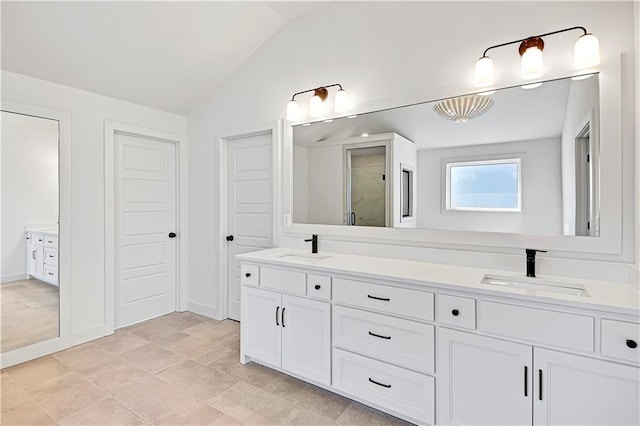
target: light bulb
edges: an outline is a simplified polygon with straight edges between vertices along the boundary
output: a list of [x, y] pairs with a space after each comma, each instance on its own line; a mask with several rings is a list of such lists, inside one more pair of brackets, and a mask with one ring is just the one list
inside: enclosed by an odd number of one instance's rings
[[537, 47], [533, 46], [526, 49], [526, 51], [522, 54], [521, 67], [521, 77], [526, 80], [527, 79], [534, 79], [542, 76], [544, 68], [543, 61], [543, 55], [542, 51]]
[[477, 61], [475, 68], [475, 73], [474, 82], [476, 87], [484, 87], [489, 86], [493, 84], [494, 76], [494, 65], [492, 60], [488, 56], [484, 56]]
[[581, 36], [576, 42], [574, 48], [574, 64], [575, 68], [580, 69], [590, 68], [599, 65], [600, 61], [599, 44], [597, 37], [590, 33]]
[[348, 94], [345, 90], [341, 89], [335, 94], [334, 107], [336, 113], [341, 113], [349, 111], [351, 109], [351, 105], [350, 98]]
[[310, 100], [310, 102], [309, 115], [313, 117], [318, 117], [322, 116], [324, 111], [323, 104], [323, 100], [318, 95], [314, 95]]
[[287, 105], [287, 120], [292, 121], [296, 121], [300, 119], [300, 109], [299, 105], [295, 100], [291, 100]]

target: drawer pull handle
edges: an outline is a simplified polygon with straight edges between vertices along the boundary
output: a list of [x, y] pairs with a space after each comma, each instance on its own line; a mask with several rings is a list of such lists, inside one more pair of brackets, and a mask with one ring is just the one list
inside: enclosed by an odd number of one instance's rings
[[539, 400], [542, 401], [543, 399], [543, 393], [542, 389], [543, 385], [543, 373], [541, 369], [539, 369]]
[[459, 314], [459, 310], [457, 309], [453, 309], [451, 312], [452, 315], [454, 316], [458, 316]]
[[524, 366], [524, 396], [527, 397], [528, 395], [528, 367], [526, 366]]
[[51, 240], [46, 241], [49, 243], [53, 243], [53, 241]]
[[53, 273], [49, 272], [48, 275], [53, 276]]
[[280, 307], [278, 306], [277, 305], [276, 312], [276, 325], [279, 326], [280, 326], [279, 319], [279, 311]]
[[386, 301], [390, 301], [390, 298], [385, 298], [369, 295], [367, 295], [367, 297], [375, 300]]
[[47, 256], [50, 258], [51, 258], [55, 257], [52, 255]]
[[32, 251], [32, 259], [34, 259], [35, 261], [36, 257], [36, 251]]
[[317, 284], [314, 286], [315, 290], [319, 290], [321, 289], [321, 285]]
[[626, 342], [626, 346], [629, 348], [633, 349], [637, 348], [637, 342], [631, 339], [627, 339]]
[[383, 339], [390, 340], [391, 338], [391, 336], [385, 336], [374, 333], [370, 331], [369, 330], [368, 334], [375, 337]]
[[391, 385], [389, 384], [384, 384], [376, 381], [371, 378], [367, 379], [372, 383], [382, 387], [389, 388], [391, 388]]

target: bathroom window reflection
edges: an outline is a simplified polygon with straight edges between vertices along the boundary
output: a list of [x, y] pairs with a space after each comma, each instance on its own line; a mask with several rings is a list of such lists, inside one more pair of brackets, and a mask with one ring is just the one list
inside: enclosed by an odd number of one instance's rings
[[446, 190], [447, 198], [446, 202], [447, 210], [456, 210], [514, 212], [521, 211], [520, 159], [503, 159], [495, 160], [456, 162], [446, 163]]

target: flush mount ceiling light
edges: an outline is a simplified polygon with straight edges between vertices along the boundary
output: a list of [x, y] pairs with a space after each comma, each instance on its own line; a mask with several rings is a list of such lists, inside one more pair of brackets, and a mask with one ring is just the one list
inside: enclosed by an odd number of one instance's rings
[[351, 102], [348, 93], [344, 90], [340, 84], [332, 84], [295, 93], [287, 105], [287, 120], [292, 121], [302, 120], [303, 116], [299, 103], [294, 99], [299, 95], [312, 92], [314, 93], [309, 102], [309, 116], [314, 117], [322, 117], [326, 112], [326, 106], [324, 102], [327, 100], [329, 93], [329, 88], [334, 87], [340, 88], [336, 93], [334, 99], [334, 112], [339, 113], [348, 112], [351, 108]]
[[433, 108], [436, 114], [443, 118], [454, 121], [457, 123], [466, 123], [471, 119], [487, 112], [493, 106], [494, 102], [492, 98], [488, 96], [472, 95], [446, 99], [437, 103]]
[[579, 26], [559, 30], [491, 46], [484, 51], [482, 56], [475, 65], [475, 87], [484, 87], [491, 86], [494, 81], [494, 63], [487, 55], [488, 51], [492, 49], [509, 45], [520, 43], [519, 50], [521, 57], [521, 77], [526, 80], [535, 79], [541, 76], [544, 72], [543, 55], [544, 44], [543, 37], [574, 30], [580, 30], [584, 33], [579, 37], [574, 46], [574, 67], [579, 70], [583, 70], [597, 66], [600, 62], [599, 46], [598, 39], [592, 34], [587, 32], [586, 28]]

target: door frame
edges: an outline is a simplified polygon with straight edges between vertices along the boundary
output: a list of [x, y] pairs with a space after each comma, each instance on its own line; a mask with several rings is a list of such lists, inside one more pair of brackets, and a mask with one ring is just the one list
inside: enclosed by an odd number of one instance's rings
[[245, 127], [234, 131], [225, 132], [223, 136], [219, 138], [218, 149], [218, 195], [219, 214], [218, 233], [218, 247], [220, 255], [219, 280], [220, 284], [218, 293], [219, 297], [216, 319], [221, 320], [228, 318], [229, 276], [228, 264], [229, 260], [228, 249], [228, 244], [224, 239], [229, 226], [228, 209], [228, 146], [235, 140], [260, 135], [271, 134], [272, 138], [272, 241], [273, 247], [278, 246], [281, 232], [281, 223], [280, 219], [282, 210], [281, 201], [281, 177], [282, 127], [282, 119], [277, 121]]
[[58, 121], [59, 138], [58, 143], [58, 163], [59, 195], [58, 199], [59, 219], [59, 281], [59, 336], [53, 339], [14, 350], [0, 355], [0, 368], [4, 368], [62, 350], [71, 346], [72, 336], [72, 302], [71, 298], [72, 290], [72, 245], [71, 156], [71, 113], [2, 99], [0, 109], [4, 111]]
[[115, 224], [115, 134], [122, 134], [169, 143], [176, 144], [176, 177], [177, 181], [176, 196], [177, 232], [179, 236], [176, 253], [176, 265], [177, 269], [176, 280], [176, 311], [183, 311], [187, 310], [188, 258], [188, 163], [187, 136], [113, 121], [105, 120], [104, 126], [105, 184], [105, 327], [105, 335], [113, 334], [115, 330], [115, 307], [116, 276], [115, 263], [116, 247]]

